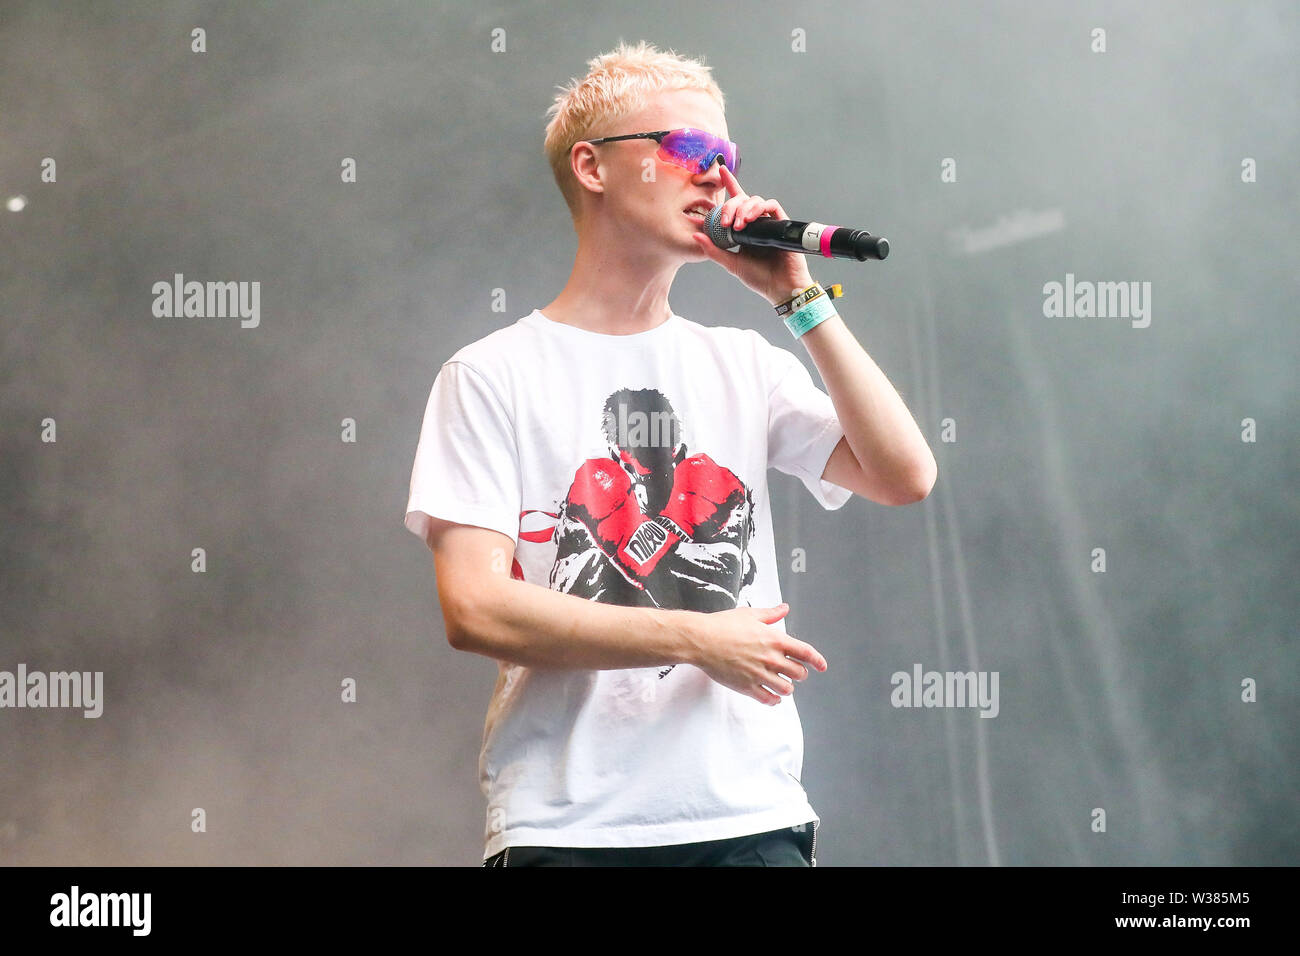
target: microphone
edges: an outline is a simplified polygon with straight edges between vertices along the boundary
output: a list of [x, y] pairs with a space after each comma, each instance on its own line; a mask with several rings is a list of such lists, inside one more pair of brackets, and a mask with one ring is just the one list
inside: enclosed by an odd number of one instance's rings
[[741, 230], [721, 226], [718, 221], [722, 207], [714, 207], [706, 217], [705, 228], [714, 245], [723, 249], [732, 249], [738, 246], [766, 246], [804, 254], [819, 254], [825, 257], [848, 258], [863, 261], [867, 259], [884, 260], [890, 252], [888, 239], [872, 235], [864, 230], [804, 221], [780, 220], [769, 217], [760, 217], [750, 222]]

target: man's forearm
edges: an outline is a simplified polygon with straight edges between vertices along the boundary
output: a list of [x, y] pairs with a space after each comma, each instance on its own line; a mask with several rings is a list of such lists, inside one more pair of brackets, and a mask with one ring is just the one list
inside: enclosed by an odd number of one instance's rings
[[699, 649], [687, 616], [701, 612], [605, 604], [512, 578], [491, 578], [491, 585], [447, 617], [450, 642], [458, 649], [527, 666], [584, 669], [612, 669], [659, 666], [697, 661]]
[[866, 478], [883, 493], [895, 488], [905, 494], [919, 492], [924, 496], [934, 483], [937, 470], [934, 456], [912, 415], [889, 380], [837, 314], [805, 333], [802, 340], [818, 369], [845, 434], [845, 438]]

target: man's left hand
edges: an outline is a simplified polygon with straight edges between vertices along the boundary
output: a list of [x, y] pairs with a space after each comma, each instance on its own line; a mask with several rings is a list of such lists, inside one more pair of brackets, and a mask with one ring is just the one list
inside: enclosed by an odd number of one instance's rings
[[[806, 257], [801, 254], [769, 247], [739, 247], [739, 253], [718, 248], [704, 231], [696, 232], [694, 241], [703, 253], [737, 277], [749, 288], [764, 297], [774, 306], [790, 298], [795, 289], [801, 290], [813, 284]], [[777, 201], [747, 194], [729, 168], [722, 164], [720, 168], [723, 183], [731, 197], [720, 207], [720, 224], [738, 229], [764, 215], [787, 221], [790, 217]]]

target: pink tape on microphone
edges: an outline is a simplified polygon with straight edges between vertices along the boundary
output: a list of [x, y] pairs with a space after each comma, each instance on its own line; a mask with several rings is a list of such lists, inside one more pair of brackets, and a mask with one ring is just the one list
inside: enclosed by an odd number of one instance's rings
[[826, 226], [823, 230], [820, 237], [820, 248], [821, 254], [825, 257], [832, 257], [830, 246], [831, 238], [836, 231], [844, 227], [832, 226]]

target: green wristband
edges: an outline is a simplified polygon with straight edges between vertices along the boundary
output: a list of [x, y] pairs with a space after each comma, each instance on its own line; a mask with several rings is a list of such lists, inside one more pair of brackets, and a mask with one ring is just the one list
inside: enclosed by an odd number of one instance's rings
[[827, 319], [838, 314], [828, 296], [822, 295], [815, 298], [791, 315], [784, 317], [784, 322], [796, 340], [809, 330]]

